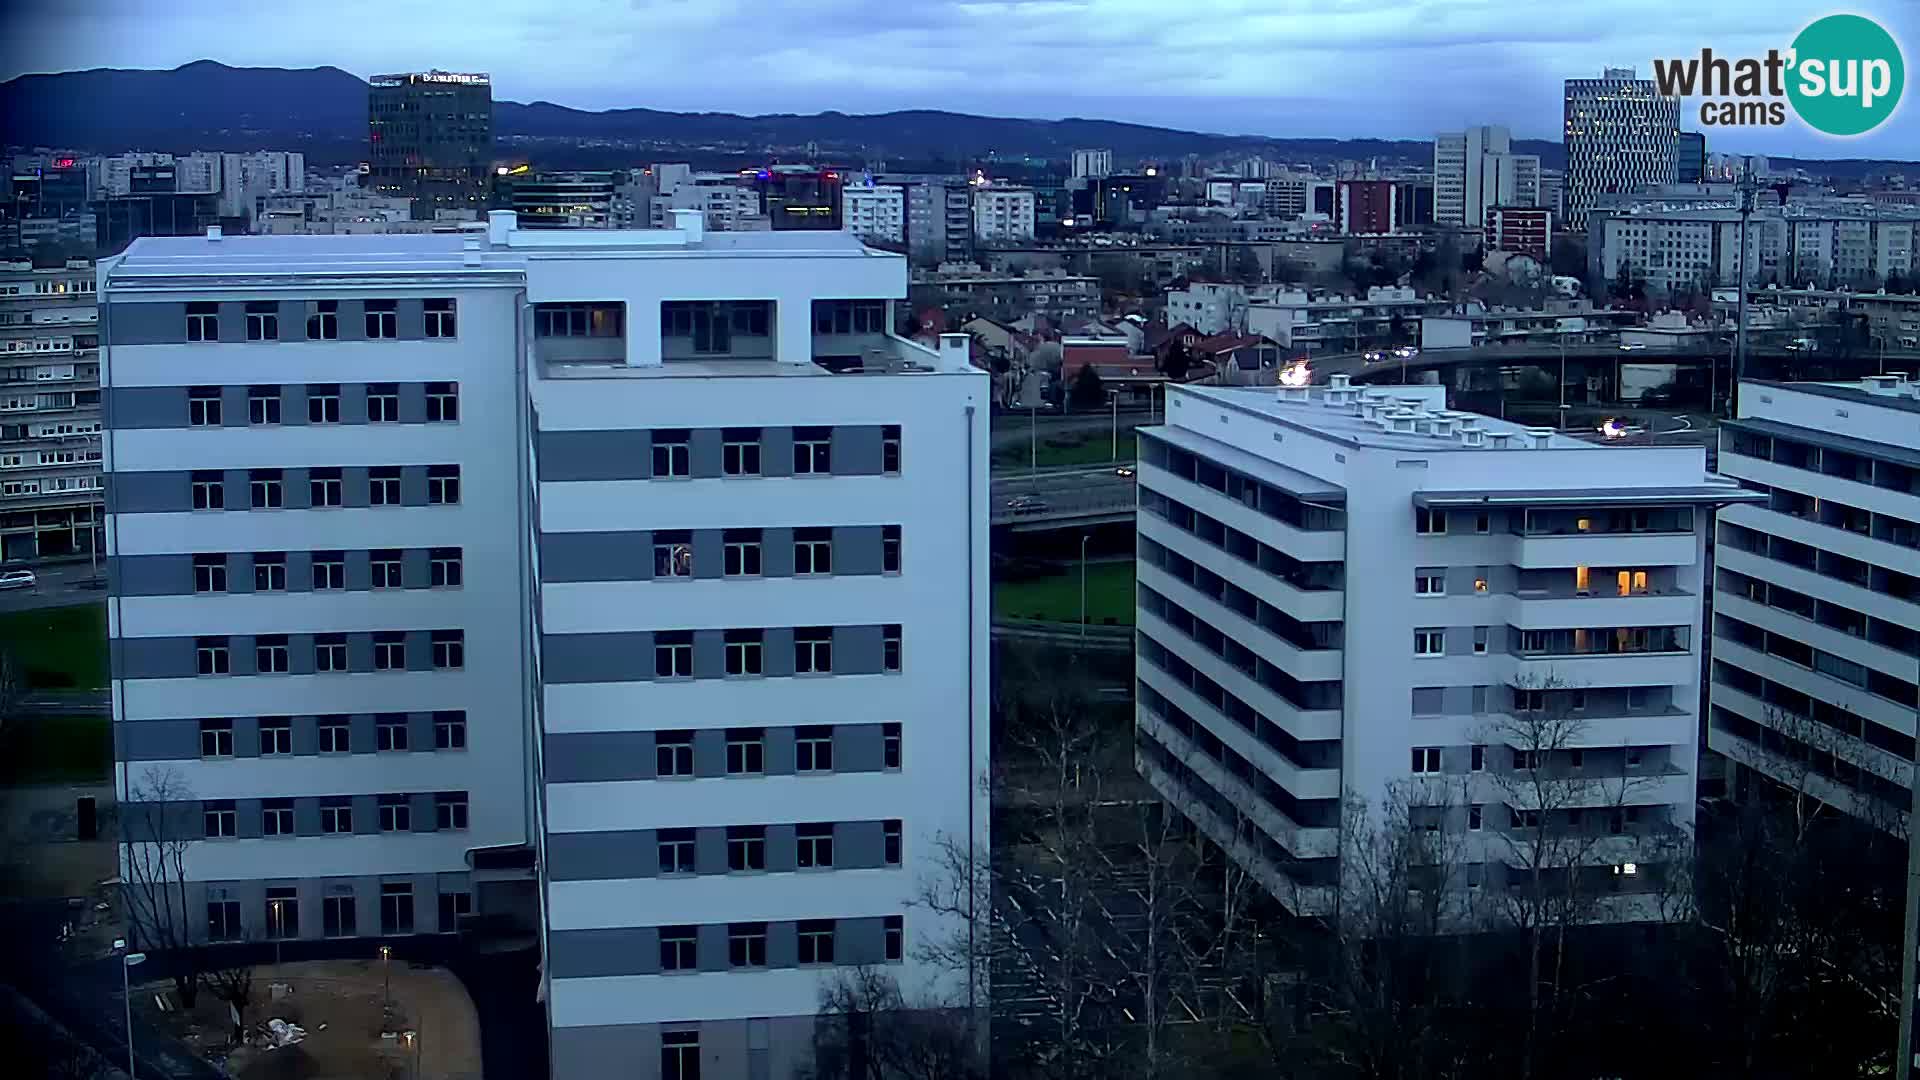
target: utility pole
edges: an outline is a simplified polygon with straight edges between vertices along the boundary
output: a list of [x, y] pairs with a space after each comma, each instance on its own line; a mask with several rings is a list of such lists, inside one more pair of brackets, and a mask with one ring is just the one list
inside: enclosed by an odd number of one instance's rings
[[[1908, 859], [1903, 931], [1902, 986], [1895, 1071], [1896, 1080], [1911, 1080], [1914, 1074], [1916, 985], [1920, 972], [1920, 914], [1920, 750], [1916, 750], [1916, 758], [1909, 778], [1912, 794], [1908, 823]], [[1915, 703], [1916, 722], [1920, 722], [1920, 702]]]
[[1757, 185], [1753, 175], [1752, 157], [1744, 157], [1738, 186], [1740, 220], [1737, 259], [1738, 292], [1737, 299], [1737, 320], [1733, 366], [1727, 402], [1727, 416], [1732, 417], [1737, 414], [1738, 383], [1743, 376], [1747, 353], [1747, 313], [1749, 284], [1747, 264], [1748, 238], [1748, 225], [1754, 206]]

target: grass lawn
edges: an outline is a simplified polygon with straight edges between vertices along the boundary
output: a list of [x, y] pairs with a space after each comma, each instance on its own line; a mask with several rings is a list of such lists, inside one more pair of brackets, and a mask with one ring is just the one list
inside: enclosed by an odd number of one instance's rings
[[32, 784], [77, 783], [105, 780], [109, 774], [112, 752], [108, 717], [101, 716], [24, 716], [11, 719], [0, 739], [0, 787]]
[[107, 686], [106, 609], [103, 602], [80, 605], [0, 613], [0, 646], [8, 650], [25, 686], [30, 690], [95, 689]]
[[[1085, 437], [1073, 436], [1058, 439], [1042, 438], [1037, 447], [1038, 467], [1105, 464], [1112, 461], [1112, 438], [1110, 432]], [[1002, 469], [1017, 469], [1033, 464], [1029, 445], [1004, 446], [993, 453], [992, 464]], [[1119, 439], [1119, 461], [1130, 462], [1135, 458], [1135, 437], [1131, 431], [1124, 431]]]
[[[996, 582], [993, 587], [993, 615], [1001, 618], [1046, 620], [1072, 623], [1078, 620], [1080, 609], [1080, 577], [1077, 565], [1063, 573], [1022, 581]], [[1134, 565], [1132, 561], [1091, 563], [1087, 565], [1086, 587], [1089, 624], [1132, 625], [1134, 620]]]

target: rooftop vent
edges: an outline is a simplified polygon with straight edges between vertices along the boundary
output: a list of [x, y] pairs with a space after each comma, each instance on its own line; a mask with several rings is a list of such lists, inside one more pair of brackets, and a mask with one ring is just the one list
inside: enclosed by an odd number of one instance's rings
[[1414, 432], [1415, 414], [1407, 410], [1397, 410], [1387, 415], [1388, 426], [1390, 430], [1396, 433], [1410, 434]]
[[1510, 446], [1513, 433], [1504, 431], [1491, 431], [1486, 434], [1487, 445], [1494, 449], [1504, 449]]
[[1329, 387], [1338, 390], [1345, 390], [1350, 388], [1350, 375], [1343, 373], [1336, 373], [1329, 376]]
[[1864, 378], [1868, 392], [1878, 395], [1888, 396], [1902, 394], [1904, 387], [1904, 378], [1902, 374], [1890, 373], [1889, 374], [1869, 375]]
[[1549, 447], [1555, 430], [1548, 427], [1529, 427], [1523, 429], [1531, 447], [1538, 449]]
[[1462, 444], [1469, 447], [1480, 447], [1485, 446], [1486, 432], [1478, 426], [1469, 424], [1461, 428], [1459, 433]]
[[1281, 386], [1279, 397], [1281, 401], [1297, 403], [1304, 403], [1311, 400], [1311, 392], [1309, 388], [1304, 386]]
[[1441, 438], [1449, 438], [1453, 436], [1457, 421], [1451, 416], [1435, 416], [1430, 423], [1433, 436]]

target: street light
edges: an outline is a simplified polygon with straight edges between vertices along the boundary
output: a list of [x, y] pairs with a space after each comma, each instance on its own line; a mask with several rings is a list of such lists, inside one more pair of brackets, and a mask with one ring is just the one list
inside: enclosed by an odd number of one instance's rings
[[420, 1042], [416, 1030], [408, 1030], [401, 1033], [404, 1045], [412, 1054], [412, 1080], [418, 1080], [420, 1073]]
[[275, 967], [277, 973], [282, 966], [281, 944], [284, 934], [284, 914], [283, 909], [284, 899], [276, 898], [269, 901], [272, 928], [275, 942]]
[[383, 966], [383, 1018], [390, 1019], [392, 1011], [391, 1004], [390, 962], [391, 952], [391, 946], [383, 944], [379, 948], [378, 952]]
[[128, 969], [144, 961], [146, 957], [144, 953], [126, 951], [128, 946], [126, 939], [114, 939], [113, 950], [122, 960], [123, 1005], [126, 1030], [129, 1080], [134, 1080], [136, 1073], [133, 1030], [131, 1022], [131, 1003]]
[[1090, 538], [1090, 533], [1083, 533], [1080, 548], [1080, 631], [1079, 635], [1083, 643], [1086, 637], [1087, 615], [1087, 589], [1086, 585], [1087, 569], [1087, 545]]
[[1112, 443], [1111, 460], [1117, 463], [1118, 459], [1117, 426], [1118, 398], [1118, 390], [1110, 391], [1110, 401], [1112, 409]]

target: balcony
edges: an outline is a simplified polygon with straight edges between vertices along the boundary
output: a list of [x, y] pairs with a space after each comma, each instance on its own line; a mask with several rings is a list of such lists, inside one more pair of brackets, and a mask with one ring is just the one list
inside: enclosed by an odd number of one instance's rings
[[1262, 513], [1207, 487], [1178, 477], [1164, 469], [1141, 462], [1136, 479], [1140, 486], [1157, 491], [1222, 523], [1265, 543], [1302, 562], [1344, 562], [1345, 532], [1341, 529], [1303, 529]]
[[1514, 565], [1523, 569], [1571, 568], [1578, 566], [1631, 566], [1664, 567], [1691, 566], [1699, 561], [1699, 539], [1692, 530], [1681, 532], [1584, 532], [1571, 530], [1564, 532], [1537, 532], [1517, 534], [1514, 541]]
[[1261, 797], [1247, 784], [1233, 775], [1217, 761], [1205, 755], [1183, 735], [1153, 713], [1141, 708], [1136, 719], [1141, 730], [1185, 765], [1202, 781], [1228, 800], [1272, 838], [1298, 858], [1323, 858], [1338, 855], [1338, 828], [1305, 828]]

